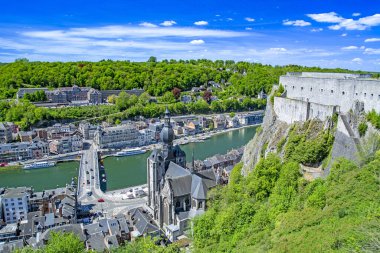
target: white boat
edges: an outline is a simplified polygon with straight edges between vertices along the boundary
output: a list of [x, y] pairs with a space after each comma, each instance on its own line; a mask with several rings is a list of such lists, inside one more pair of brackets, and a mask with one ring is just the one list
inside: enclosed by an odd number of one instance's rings
[[56, 162], [54, 161], [46, 161], [44, 162], [37, 162], [30, 164], [25, 164], [23, 168], [23, 169], [27, 170], [30, 169], [45, 168], [52, 167], [56, 165]]
[[120, 151], [115, 154], [115, 156], [119, 157], [124, 156], [129, 156], [133, 155], [142, 154], [146, 152], [146, 150], [139, 148], [134, 148], [132, 149], [128, 149]]

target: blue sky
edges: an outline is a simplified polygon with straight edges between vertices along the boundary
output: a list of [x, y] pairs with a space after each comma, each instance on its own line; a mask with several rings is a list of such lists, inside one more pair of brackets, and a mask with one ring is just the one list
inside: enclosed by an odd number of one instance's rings
[[197, 1], [111, 0], [37, 1], [5, 1], [1, 4], [0, 17], [0, 62], [11, 62], [18, 58], [25, 57], [34, 61], [67, 61], [112, 59], [146, 61], [152, 54], [159, 59], [195, 59], [200, 58], [241, 60], [281, 65], [288, 64], [328, 67], [336, 67], [374, 71], [380, 71], [380, 0], [331, 0], [277, 1], [273, 0]]

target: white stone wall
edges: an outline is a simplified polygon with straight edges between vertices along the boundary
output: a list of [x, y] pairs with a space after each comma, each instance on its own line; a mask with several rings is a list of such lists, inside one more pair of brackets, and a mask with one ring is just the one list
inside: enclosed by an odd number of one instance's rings
[[336, 106], [328, 105], [323, 105], [315, 103], [309, 103], [309, 114], [308, 119], [319, 119], [323, 121], [324, 120], [328, 117], [331, 117], [336, 110]]
[[287, 123], [290, 124], [297, 121], [306, 121], [307, 119], [307, 104], [309, 103], [299, 100], [295, 100], [279, 97], [275, 97], [274, 100], [274, 110], [279, 120]]
[[324, 120], [328, 117], [331, 117], [336, 110], [336, 106], [323, 105], [321, 104], [307, 102], [300, 100], [278, 97], [274, 97], [274, 110], [279, 120], [285, 122], [289, 124], [299, 121], [305, 121], [309, 119], [317, 119]]
[[364, 110], [368, 112], [373, 109], [380, 112], [380, 80], [351, 78], [347, 79], [314, 77], [308, 77], [304, 76], [280, 76], [280, 83], [284, 86], [287, 91], [287, 97], [289, 98], [302, 100], [325, 105], [337, 105], [343, 113], [347, 112], [352, 109], [356, 101], [364, 102]]

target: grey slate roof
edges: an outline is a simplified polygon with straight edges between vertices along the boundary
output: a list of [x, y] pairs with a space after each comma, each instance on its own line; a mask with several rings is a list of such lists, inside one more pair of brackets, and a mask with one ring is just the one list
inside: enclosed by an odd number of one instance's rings
[[208, 190], [206, 185], [203, 181], [202, 178], [195, 174], [193, 174], [192, 177], [191, 193], [193, 198], [198, 199], [205, 200], [207, 196], [207, 190]]
[[120, 246], [119, 245], [117, 238], [115, 235], [109, 235], [111, 236], [107, 236], [106, 239], [108, 246], [108, 248], [112, 248]]
[[168, 167], [168, 171], [167, 169], [165, 176], [167, 178], [172, 178], [183, 177], [192, 174], [186, 169], [185, 169], [179, 165], [175, 163], [171, 162], [170, 163]]
[[102, 233], [102, 230], [100, 226], [99, 228], [99, 223], [92, 223], [94, 224], [89, 224], [84, 226], [84, 228], [85, 232], [89, 235], [97, 234], [98, 233]]
[[78, 236], [81, 241], [85, 241], [86, 239], [86, 237], [82, 229], [82, 228], [81, 224], [66, 224], [68, 225], [59, 226], [51, 228], [45, 231], [41, 236], [41, 240], [48, 240], [50, 236], [51, 232], [52, 232], [73, 233]]
[[212, 169], [206, 169], [208, 170], [204, 170], [194, 173], [201, 178], [202, 178], [202, 180], [206, 185], [208, 189], [209, 189], [216, 186], [217, 184], [216, 176], [214, 170]]
[[107, 247], [106, 247], [104, 239], [104, 235], [101, 233], [96, 233], [98, 234], [93, 234], [87, 241], [87, 246], [92, 249], [99, 252], [103, 252]]
[[140, 234], [141, 235], [149, 233], [153, 233], [159, 231], [159, 228], [154, 224], [153, 220], [148, 217], [146, 213], [142, 213], [144, 212], [140, 209], [138, 208], [131, 210], [131, 217], [133, 221], [134, 225], [136, 229]]
[[19, 249], [25, 246], [23, 240], [16, 240], [14, 241], [7, 242], [3, 244], [0, 244], [0, 252], [5, 253], [9, 253], [14, 252], [15, 249]]

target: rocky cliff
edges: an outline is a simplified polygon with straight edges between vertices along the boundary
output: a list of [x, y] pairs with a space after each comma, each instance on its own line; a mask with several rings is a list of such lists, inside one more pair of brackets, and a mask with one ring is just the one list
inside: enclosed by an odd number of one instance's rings
[[[326, 177], [329, 173], [333, 162], [340, 157], [344, 157], [350, 160], [359, 162], [363, 153], [370, 153], [378, 143], [372, 143], [374, 134], [378, 135], [378, 131], [370, 125], [364, 137], [360, 137], [358, 131], [358, 122], [363, 121], [363, 112], [356, 111], [346, 114], [337, 113], [334, 124], [331, 118], [328, 118], [324, 121], [315, 120], [320, 123], [314, 124], [314, 129], [308, 129], [307, 132], [314, 132], [315, 135], [329, 128], [334, 137], [334, 141], [330, 149], [329, 155], [325, 157], [324, 161], [317, 164], [309, 165], [300, 166], [304, 172], [311, 172], [312, 178], [321, 177]], [[277, 152], [282, 158], [284, 155], [284, 149], [282, 148], [287, 142], [289, 132], [293, 125], [299, 125], [303, 123], [290, 124], [280, 121], [269, 98], [268, 99], [262, 126], [258, 129], [256, 134], [252, 140], [246, 145], [242, 161], [243, 163], [242, 174], [247, 175], [254, 167], [261, 157], [270, 152]], [[365, 145], [369, 150], [361, 150]]]

